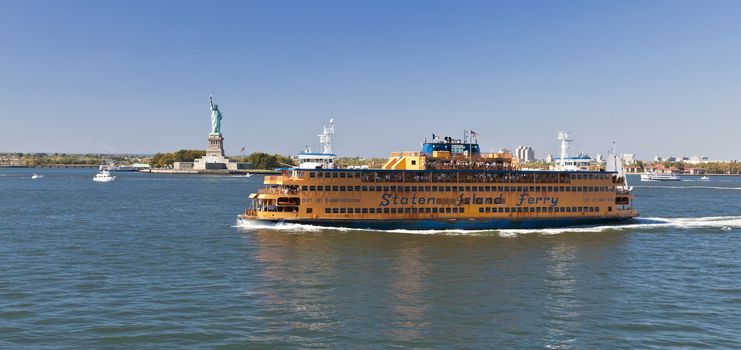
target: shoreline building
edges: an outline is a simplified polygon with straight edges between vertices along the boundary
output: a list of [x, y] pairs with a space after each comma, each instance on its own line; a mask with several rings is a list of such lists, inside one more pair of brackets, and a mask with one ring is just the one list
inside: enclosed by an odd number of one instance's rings
[[527, 163], [534, 162], [535, 160], [535, 156], [534, 151], [532, 147], [526, 146], [521, 146], [521, 145], [516, 148], [516, 152], [515, 157], [520, 163]]

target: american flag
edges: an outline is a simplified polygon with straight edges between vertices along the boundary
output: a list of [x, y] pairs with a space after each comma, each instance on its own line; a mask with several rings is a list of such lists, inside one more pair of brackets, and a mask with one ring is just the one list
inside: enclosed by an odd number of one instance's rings
[[470, 135], [473, 137], [478, 137], [479, 135], [479, 133], [472, 130], [470, 130]]
[[245, 148], [246, 147], [242, 147], [240, 151], [240, 152], [244, 152]]

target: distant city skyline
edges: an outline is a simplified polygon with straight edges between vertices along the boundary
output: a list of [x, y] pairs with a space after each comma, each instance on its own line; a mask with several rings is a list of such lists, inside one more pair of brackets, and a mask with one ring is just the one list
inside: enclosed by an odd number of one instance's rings
[[539, 160], [559, 153], [558, 130], [568, 130], [574, 140], [573, 151], [605, 155], [615, 140], [619, 153], [634, 153], [637, 159], [651, 160], [656, 156], [706, 156], [713, 160], [741, 159], [741, 103], [741, 20], [741, 1], [697, 1], [608, 2], [390, 1], [175, 2], [16, 1], [0, 0], [0, 152], [139, 153], [171, 152], [180, 149], [205, 149], [210, 124], [208, 98], [212, 94], [224, 115], [221, 126], [227, 155], [256, 151], [292, 155], [308, 146], [317, 149], [320, 128], [335, 118], [334, 151], [341, 156], [386, 157], [390, 151], [417, 150], [421, 142], [435, 134], [462, 137], [464, 129], [478, 132], [482, 150], [531, 146]]

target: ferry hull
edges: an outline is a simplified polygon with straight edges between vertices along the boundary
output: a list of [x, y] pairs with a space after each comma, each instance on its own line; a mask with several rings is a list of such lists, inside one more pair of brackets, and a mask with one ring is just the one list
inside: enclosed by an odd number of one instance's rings
[[432, 219], [410, 220], [342, 220], [332, 219], [325, 220], [309, 219], [269, 219], [249, 217], [240, 217], [238, 221], [249, 221], [269, 223], [289, 223], [328, 227], [337, 227], [359, 229], [386, 230], [486, 230], [509, 229], [531, 229], [554, 228], [574, 226], [612, 224], [631, 220], [632, 217], [585, 218], [532, 219], [517, 219], [513, 220], [505, 219], [461, 219], [449, 220], [445, 219], [437, 220]]

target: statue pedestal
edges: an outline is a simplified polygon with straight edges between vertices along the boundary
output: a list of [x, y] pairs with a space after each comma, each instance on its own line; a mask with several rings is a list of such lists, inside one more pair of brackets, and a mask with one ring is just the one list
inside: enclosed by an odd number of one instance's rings
[[214, 133], [208, 135], [208, 145], [205, 156], [194, 160], [193, 165], [193, 169], [198, 170], [215, 170], [236, 168], [236, 163], [225, 157], [223, 146], [223, 142], [224, 138], [219, 134], [212, 134]]
[[223, 147], [223, 142], [224, 138], [219, 134], [209, 134], [208, 139], [208, 145], [205, 157], [203, 158], [219, 158], [224, 159], [225, 155]]

